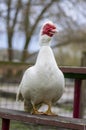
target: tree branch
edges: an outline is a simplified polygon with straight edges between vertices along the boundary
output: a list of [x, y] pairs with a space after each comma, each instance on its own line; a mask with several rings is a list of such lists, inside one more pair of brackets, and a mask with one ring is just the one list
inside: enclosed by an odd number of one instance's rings
[[[29, 35], [26, 39], [26, 40], [23, 50], [24, 50], [23, 53], [22, 57], [22, 61], [24, 61], [26, 58], [27, 53], [26, 52], [29, 44], [32, 36], [40, 20], [45, 12], [52, 6], [53, 2], [56, 2], [56, 0], [51, 0], [51, 2], [45, 6], [37, 18], [33, 26], [32, 27], [30, 33], [29, 31]], [[59, 1], [60, 0], [58, 0], [58, 1]]]
[[13, 54], [12, 45], [12, 41], [14, 30], [15, 27], [18, 14], [20, 7], [19, 9], [19, 5], [21, 1], [22, 0], [18, 0], [18, 5], [16, 9], [16, 12], [14, 17], [12, 27], [10, 24], [10, 16], [11, 8], [11, 4], [12, 0], [9, 0], [7, 4], [8, 5], [8, 9], [7, 20], [7, 27], [8, 41], [8, 49], [9, 47], [8, 52], [8, 59], [11, 61], [13, 58]]
[[16, 23], [19, 11], [21, 6], [20, 7], [21, 3], [21, 0], [18, 0], [17, 6], [16, 9], [15, 16], [13, 20], [12, 30], [13, 29], [14, 30]]

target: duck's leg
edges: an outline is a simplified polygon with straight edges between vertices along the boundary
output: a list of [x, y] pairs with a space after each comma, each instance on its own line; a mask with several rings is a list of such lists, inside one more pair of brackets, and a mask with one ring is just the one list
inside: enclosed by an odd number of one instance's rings
[[24, 110], [29, 113], [31, 113], [32, 109], [32, 105], [30, 101], [26, 100], [24, 100]]
[[44, 113], [38, 111], [35, 105], [32, 103], [33, 109], [32, 115], [33, 114], [39, 114], [39, 115]]
[[33, 106], [33, 110], [32, 114], [39, 114], [39, 112], [35, 106], [34, 104]]
[[47, 102], [46, 105], [47, 103], [48, 107], [47, 111], [43, 114], [48, 115], [55, 115], [51, 110], [51, 105], [52, 107], [51, 102]]

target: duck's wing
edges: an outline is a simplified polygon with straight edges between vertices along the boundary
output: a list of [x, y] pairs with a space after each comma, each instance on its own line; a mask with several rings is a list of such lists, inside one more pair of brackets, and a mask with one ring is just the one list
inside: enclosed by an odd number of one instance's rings
[[[16, 100], [17, 101], [21, 100], [22, 102], [24, 99], [22, 95], [21, 90], [23, 88], [24, 90], [24, 86], [27, 84], [28, 84], [29, 77], [30, 75], [30, 71], [32, 67], [31, 67], [27, 69], [24, 73], [21, 81], [19, 87], [17, 91]], [[29, 85], [28, 86], [29, 88]]]
[[27, 69], [24, 73], [21, 81], [19, 87], [17, 91], [16, 97], [16, 101], [20, 101], [19, 100], [23, 101], [24, 100], [21, 92], [21, 88], [23, 87], [26, 80], [27, 74], [27, 70], [29, 74], [29, 69]]

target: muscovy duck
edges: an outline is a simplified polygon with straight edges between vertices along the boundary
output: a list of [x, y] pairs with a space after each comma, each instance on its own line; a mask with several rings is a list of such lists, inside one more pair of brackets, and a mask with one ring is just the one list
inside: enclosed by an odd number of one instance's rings
[[[56, 114], [52, 112], [51, 108], [52, 104], [58, 101], [62, 95], [64, 91], [65, 81], [64, 83], [64, 78], [63, 74], [60, 69], [59, 69], [55, 59], [54, 56], [53, 52], [50, 46], [50, 43], [52, 38], [57, 31], [56, 26], [53, 22], [49, 21], [45, 23], [44, 23], [41, 29], [40, 34], [39, 42], [40, 46], [40, 50], [36, 61], [35, 65], [34, 65], [26, 70], [24, 74], [21, 82], [18, 89], [17, 96], [17, 100], [24, 100], [24, 107], [25, 111], [31, 112], [34, 114], [40, 114], [53, 115]], [[46, 112], [40, 112], [39, 113], [38, 106], [43, 103], [48, 105], [48, 108]], [[33, 109], [33, 113], [32, 111]]]

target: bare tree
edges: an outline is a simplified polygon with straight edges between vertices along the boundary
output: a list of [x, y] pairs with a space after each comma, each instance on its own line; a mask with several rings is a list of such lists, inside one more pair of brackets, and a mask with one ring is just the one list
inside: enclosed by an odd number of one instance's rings
[[[40, 15], [36, 15], [36, 18], [34, 20], [34, 24], [32, 25], [30, 21], [31, 17], [31, 8], [35, 8], [32, 6], [42, 6], [42, 4], [46, 3], [40, 0], [36, 2], [34, 1], [30, 1], [28, 0], [27, 3], [22, 3], [24, 2], [20, 0], [16, 1], [15, 2], [15, 6], [13, 6], [14, 2], [13, 0], [9, 0], [5, 1], [2, 1], [2, 3], [4, 3], [7, 7], [7, 11], [6, 9], [7, 15], [4, 17], [3, 15], [3, 11], [5, 10], [1, 10], [0, 12], [0, 16], [3, 17], [5, 19], [6, 23], [7, 36], [8, 40], [8, 58], [11, 62], [13, 58], [13, 39], [15, 31], [16, 24], [19, 23], [19, 26], [24, 26], [23, 27], [25, 35], [25, 41], [23, 50], [21, 60], [24, 61], [26, 60], [27, 56], [27, 51], [30, 41], [35, 30], [37, 26], [43, 15], [48, 9], [51, 5], [52, 6], [55, 1], [61, 1], [59, 0], [51, 0], [43, 6], [43, 7], [40, 13], [38, 14]], [[22, 11], [22, 16], [23, 16], [21, 20], [19, 22], [18, 19], [18, 15], [20, 12], [21, 9]], [[13, 15], [15, 16], [11, 17], [12, 13], [13, 9], [15, 13]], [[21, 29], [22, 27], [20, 27]], [[22, 20], [23, 19], [25, 20]]]
[[[27, 57], [27, 52], [28, 46], [30, 43], [31, 38], [37, 26], [42, 18], [44, 14], [52, 5], [56, 0], [52, 0], [50, 2], [45, 5], [39, 14], [34, 21], [34, 23], [31, 27], [30, 20], [30, 10], [33, 4], [32, 2], [31, 4], [31, 1], [28, 2], [26, 8], [27, 9], [23, 11], [26, 11], [26, 13], [24, 17], [25, 18], [24, 21], [25, 19], [24, 27], [25, 25], [25, 30], [26, 38], [24, 46], [22, 55], [22, 59], [20, 60], [25, 61]], [[57, 0], [58, 1], [60, 0]]]
[[[46, 1], [38, 0], [37, 1], [33, 0], [28, 0], [25, 2], [22, 0], [9, 0], [5, 1], [1, 1], [6, 5], [7, 8], [4, 10], [5, 9], [0, 9], [0, 18], [3, 18], [5, 21], [7, 33], [8, 43], [8, 55], [10, 62], [13, 58], [13, 42], [14, 34], [16, 33], [15, 31], [16, 26], [17, 26], [17, 30], [16, 31], [21, 32], [23, 32], [25, 36], [25, 39], [22, 53], [21, 58], [22, 61], [25, 61], [30, 53], [28, 52], [28, 48], [31, 42], [32, 37], [37, 35], [35, 33], [35, 32], [39, 26], [41, 21], [47, 17], [51, 17], [49, 18], [54, 19], [54, 23], [55, 21], [61, 28], [61, 32], [60, 30], [57, 36], [56, 35], [55, 44], [54, 43], [53, 47], [59, 47], [68, 44], [72, 42], [74, 43], [75, 42], [79, 43], [82, 42], [86, 43], [86, 11], [84, 11], [86, 6], [86, 4], [85, 0], [80, 1], [76, 0], [67, 1], [55, 0], [50, 0]], [[3, 13], [5, 10], [6, 14], [4, 17]], [[21, 18], [18, 18], [19, 13], [21, 16]], [[80, 23], [81, 21], [82, 23], [82, 24]]]
[[9, 61], [12, 61], [13, 57], [13, 52], [12, 41], [14, 33], [14, 31], [16, 24], [19, 11], [20, 10], [21, 0], [18, 0], [17, 4], [16, 5], [14, 17], [12, 20], [12, 23], [11, 20], [11, 13], [12, 9], [11, 11], [12, 0], [8, 0], [6, 3], [8, 8], [7, 13], [6, 25], [7, 27], [6, 26], [7, 30], [8, 44], [8, 57]]

